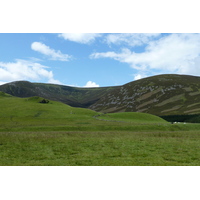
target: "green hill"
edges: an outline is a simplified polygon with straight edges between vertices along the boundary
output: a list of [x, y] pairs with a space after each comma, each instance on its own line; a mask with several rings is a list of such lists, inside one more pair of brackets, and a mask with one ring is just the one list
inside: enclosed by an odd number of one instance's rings
[[0, 92], [0, 128], [5, 129], [10, 129], [17, 128], [21, 129], [25, 128], [38, 127], [38, 129], [47, 127], [70, 126], [77, 126], [83, 122], [86, 123], [92, 123], [93, 118], [92, 117], [97, 114], [96, 112], [88, 109], [80, 108], [75, 108], [60, 102], [53, 101], [49, 101], [43, 98], [39, 97], [21, 98], [17, 97], [13, 97], [9, 95], [3, 95]]
[[102, 115], [97, 118], [110, 121], [123, 122], [137, 123], [166, 123], [166, 121], [159, 117], [154, 115], [143, 113], [129, 112], [126, 112], [122, 113], [110, 113]]
[[83, 108], [78, 108], [72, 107], [63, 103], [49, 100], [40, 97], [34, 96], [36, 97], [23, 98], [15, 97], [2, 92], [0, 94], [0, 130], [8, 131], [11, 130], [18, 131], [22, 131], [55, 130], [63, 130], [67, 131], [82, 130], [91, 130], [95, 131], [102, 130], [129, 130], [136, 129], [140, 130], [144, 129], [148, 131], [149, 127], [136, 127], [133, 125], [139, 125], [142, 123], [157, 123], [153, 126], [149, 129], [157, 130], [157, 124], [162, 122], [168, 124], [165, 120], [153, 115], [142, 113], [125, 113], [105, 114], [99, 113], [89, 109]]
[[80, 115], [88, 116], [92, 116], [97, 113], [96, 112], [88, 109], [78, 108], [74, 108], [60, 102], [43, 100], [45, 99], [40, 97], [20, 98], [7, 96], [5, 97], [0, 97], [0, 104], [1, 106], [0, 117], [10, 117], [12, 116], [13, 118], [18, 117], [25, 118], [29, 117], [36, 118], [54, 119], [59, 118], [57, 119], [65, 118], [69, 117], [72, 118], [72, 113], [76, 113], [76, 117]]
[[8, 93], [2, 92], [0, 90], [0, 98], [3, 97], [12, 97], [12, 95], [6, 94]]

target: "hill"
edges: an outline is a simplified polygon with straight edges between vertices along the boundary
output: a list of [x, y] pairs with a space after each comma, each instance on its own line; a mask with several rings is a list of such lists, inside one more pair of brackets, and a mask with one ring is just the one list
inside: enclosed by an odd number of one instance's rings
[[0, 91], [19, 97], [26, 97], [39, 96], [55, 101], [59, 101], [74, 107], [88, 108], [98, 112], [110, 113], [123, 112], [142, 112], [160, 116], [177, 115], [192, 115], [200, 113], [200, 77], [183, 75], [166, 74], [168, 75], [159, 75], [146, 78], [131, 82], [121, 86], [93, 88], [80, 88], [53, 84], [33, 83], [25, 81], [19, 81], [6, 84], [0, 86]]
[[[105, 114], [103, 115], [92, 110], [84, 108], [78, 108], [72, 107], [63, 103], [49, 100], [40, 97], [34, 96], [36, 97], [23, 98], [15, 97], [2, 92], [0, 92], [0, 132], [5, 131], [43, 131], [41, 130], [50, 131], [86, 131], [123, 130], [132, 130], [134, 125], [134, 130], [158, 130], [158, 124], [165, 123], [161, 129], [171, 128], [169, 124], [164, 120], [156, 116], [151, 115], [143, 113], [127, 113]], [[149, 126], [145, 126], [147, 124], [145, 123], [152, 124], [150, 129]]]
[[88, 109], [80, 108], [75, 108], [60, 102], [52, 101], [39, 97], [20, 98], [11, 96], [4, 93], [0, 92], [0, 129], [4, 130], [9, 129], [17, 128], [22, 129], [26, 128], [30, 129], [36, 127], [39, 129], [47, 127], [70, 126], [74, 126], [78, 127], [79, 123], [91, 121], [93, 116], [99, 114], [94, 111]]
[[97, 118], [107, 121], [120, 122], [126, 122], [133, 123], [137, 124], [142, 123], [148, 124], [153, 123], [165, 123], [167, 122], [163, 119], [157, 116], [145, 113], [131, 112], [125, 112], [121, 113], [109, 113], [101, 115]]
[[105, 95], [101, 99], [89, 107], [95, 111], [108, 112], [143, 112], [152, 114], [160, 116], [165, 115], [185, 115], [196, 114], [200, 113], [200, 77], [191, 76], [183, 75], [158, 75], [131, 82], [120, 87], [116, 88]]
[[103, 95], [107, 92], [108, 92], [115, 88], [113, 87], [89, 88], [82, 88], [66, 86], [53, 84], [35, 83], [33, 83], [26, 81], [15, 81], [17, 82], [12, 82], [7, 84], [1, 85], [0, 86], [0, 91], [2, 91], [11, 95], [18, 97], [27, 97], [38, 96], [49, 99], [49, 100], [58, 101], [62, 102], [71, 106], [78, 107], [86, 108], [100, 99], [102, 95]]

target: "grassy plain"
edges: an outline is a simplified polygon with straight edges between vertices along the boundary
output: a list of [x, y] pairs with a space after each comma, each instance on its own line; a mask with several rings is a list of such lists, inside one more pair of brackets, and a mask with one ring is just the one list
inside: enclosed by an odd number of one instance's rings
[[39, 97], [25, 98], [16, 98], [0, 92], [0, 165], [13, 166], [22, 166], [26, 165], [31, 166], [58, 166], [62, 165], [66, 166], [117, 166], [131, 166], [164, 166], [177, 165], [181, 166], [188, 165], [200, 165], [200, 124], [172, 124], [167, 122], [162, 119], [152, 115], [137, 113], [123, 113], [107, 114], [103, 115], [88, 109], [77, 108], [73, 108], [62, 103], [51, 101], [48, 104], [38, 103], [43, 99]]
[[15, 166], [20, 166], [25, 165], [32, 166], [53, 166], [58, 166], [62, 165], [73, 166], [114, 166], [118, 165], [123, 166], [166, 166], [175, 165], [184, 166], [190, 165], [196, 166], [200, 165], [200, 149], [199, 145], [200, 133], [199, 131], [185, 132], [186, 131], [170, 132], [150, 132], [116, 131], [94, 131], [71, 131], [55, 131], [51, 132], [41, 131], [37, 132], [2, 132], [0, 135], [0, 165]]

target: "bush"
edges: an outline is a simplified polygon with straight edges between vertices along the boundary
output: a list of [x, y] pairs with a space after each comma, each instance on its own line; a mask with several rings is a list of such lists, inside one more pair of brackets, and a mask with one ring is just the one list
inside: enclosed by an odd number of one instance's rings
[[44, 99], [39, 102], [40, 103], [49, 103], [49, 100]]
[[200, 115], [198, 114], [195, 114], [191, 115], [175, 115], [161, 116], [159, 116], [167, 121], [172, 122], [185, 122], [196, 123], [200, 123]]

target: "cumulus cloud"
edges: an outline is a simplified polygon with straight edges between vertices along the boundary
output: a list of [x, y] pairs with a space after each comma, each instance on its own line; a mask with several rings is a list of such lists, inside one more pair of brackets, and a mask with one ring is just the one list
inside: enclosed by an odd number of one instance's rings
[[88, 81], [84, 87], [99, 87], [99, 85], [94, 82], [90, 81]]
[[120, 45], [125, 44], [129, 46], [139, 46], [143, 45], [156, 38], [160, 36], [160, 33], [127, 33], [121, 33], [117, 34], [108, 34], [105, 38], [106, 43], [111, 44]]
[[64, 38], [66, 40], [68, 40], [79, 43], [86, 44], [93, 43], [91, 42], [95, 41], [96, 38], [101, 36], [101, 34], [97, 33], [61, 33], [63, 34], [59, 34], [58, 36]]
[[129, 64], [134, 69], [138, 70], [138, 73], [144, 73], [152, 75], [160, 73], [176, 73], [183, 74], [200, 75], [200, 34], [171, 34], [156, 40], [152, 41], [148, 43], [146, 47], [144, 52], [140, 53], [133, 52], [127, 48], [120, 51], [122, 52], [112, 52], [94, 53], [90, 55], [90, 58], [96, 59], [101, 58], [110, 58], [122, 62]]
[[70, 55], [61, 53], [61, 51], [52, 49], [48, 46], [47, 46], [44, 44], [40, 42], [33, 42], [31, 45], [32, 50], [36, 51], [47, 56], [52, 60], [66, 61], [70, 61], [68, 60], [71, 59], [72, 55], [71, 57]]
[[22, 80], [39, 81], [43, 79], [47, 80], [48, 83], [54, 83], [61, 84], [60, 81], [54, 79], [52, 71], [47, 71], [48, 67], [31, 61], [17, 59], [16, 62], [10, 62], [6, 63], [4, 62], [0, 62], [0, 83], [4, 83], [13, 81]]
[[0, 85], [6, 84], [6, 82], [4, 82], [0, 81]]
[[135, 74], [134, 76], [134, 80], [137, 80], [147, 77], [147, 75], [143, 74]]

